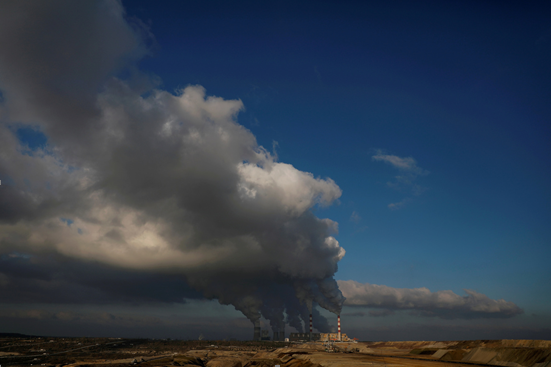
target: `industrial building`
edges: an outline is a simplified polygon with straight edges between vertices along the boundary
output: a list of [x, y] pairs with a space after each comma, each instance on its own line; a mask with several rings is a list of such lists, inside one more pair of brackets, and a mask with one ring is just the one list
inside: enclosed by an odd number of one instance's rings
[[[347, 342], [352, 340], [345, 334], [341, 332], [341, 320], [340, 315], [337, 315], [337, 325], [338, 333], [313, 333], [313, 321], [311, 313], [309, 319], [310, 323], [309, 333], [291, 333], [289, 337], [289, 341], [294, 342], [321, 341], [319, 342], [340, 341]], [[260, 320], [254, 320], [254, 328], [253, 341], [263, 341], [270, 340], [268, 330], [261, 330], [260, 324]], [[283, 325], [283, 330], [273, 332], [273, 341], [286, 341], [284, 327]]]
[[[269, 330], [262, 330], [260, 325], [260, 321], [256, 320], [254, 323], [254, 329], [253, 340], [256, 341], [270, 341]], [[273, 336], [273, 341], [285, 341], [285, 333], [284, 329], [279, 331], [274, 331]]]
[[[339, 334], [337, 333], [291, 333], [289, 337], [289, 341], [294, 342], [300, 342], [317, 341], [321, 342], [334, 341], [339, 341]], [[348, 337], [346, 333], [341, 333], [341, 341], [345, 342], [349, 342], [354, 341]], [[311, 339], [310, 337], [311, 334]]]

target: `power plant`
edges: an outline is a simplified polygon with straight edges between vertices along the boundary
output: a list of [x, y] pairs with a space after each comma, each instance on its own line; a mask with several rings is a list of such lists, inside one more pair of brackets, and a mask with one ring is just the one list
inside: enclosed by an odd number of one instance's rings
[[[309, 316], [309, 333], [290, 333], [288, 341], [295, 342], [306, 342], [310, 341], [329, 342], [333, 341], [340, 342], [351, 342], [355, 340], [348, 337], [347, 334], [341, 332], [341, 320], [340, 315], [337, 315], [337, 333], [313, 333], [313, 317], [311, 313]], [[270, 340], [268, 330], [261, 330], [260, 324], [260, 320], [256, 320], [254, 324], [254, 332], [253, 341], [263, 341]], [[274, 331], [272, 341], [286, 341], [284, 327], [283, 325], [280, 330]]]
[[[338, 333], [312, 333], [311, 341], [316, 342], [339, 342], [338, 337]], [[294, 342], [310, 342], [310, 333], [291, 333], [289, 336], [289, 341]], [[339, 341], [346, 342], [354, 342], [353, 338], [348, 337], [346, 333], [341, 333], [341, 340]]]

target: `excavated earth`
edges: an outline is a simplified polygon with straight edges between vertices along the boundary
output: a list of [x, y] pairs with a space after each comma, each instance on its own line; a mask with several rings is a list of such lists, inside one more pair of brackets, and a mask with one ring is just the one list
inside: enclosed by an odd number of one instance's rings
[[99, 366], [108, 367], [131, 366], [152, 367], [161, 366], [244, 367], [254, 366], [263, 367], [316, 367], [320, 366], [343, 367], [353, 366], [388, 367], [500, 366], [515, 367], [551, 367], [551, 341], [533, 340], [426, 341], [420, 342], [373, 342], [339, 343], [324, 345], [320, 343], [249, 342], [229, 341], [190, 341], [100, 338], [76, 338], [0, 337], [0, 366], [19, 366], [76, 367]]

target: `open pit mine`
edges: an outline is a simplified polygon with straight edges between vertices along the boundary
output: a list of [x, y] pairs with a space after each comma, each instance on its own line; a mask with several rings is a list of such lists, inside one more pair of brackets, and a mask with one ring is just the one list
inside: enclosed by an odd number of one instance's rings
[[0, 336], [0, 366], [11, 366], [84, 367], [92, 366], [117, 367], [138, 365], [152, 367], [161, 366], [244, 367], [256, 366], [263, 367], [316, 367], [321, 366], [344, 367], [352, 366], [389, 367], [501, 366], [516, 367], [551, 367], [551, 341], [533, 340], [426, 341], [382, 342], [347, 342], [317, 341], [295, 342], [267, 341], [193, 341], [105, 338], [66, 338], [32, 337], [20, 335]]

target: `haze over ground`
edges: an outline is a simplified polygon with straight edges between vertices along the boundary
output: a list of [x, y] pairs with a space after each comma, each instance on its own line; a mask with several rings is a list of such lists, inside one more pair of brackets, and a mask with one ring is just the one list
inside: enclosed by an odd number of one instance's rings
[[0, 277], [0, 324], [5, 332], [53, 335], [171, 337], [176, 338], [251, 338], [253, 321], [262, 315], [263, 327], [278, 328], [283, 322], [301, 328], [309, 301], [317, 302], [315, 324], [318, 331], [334, 328], [337, 318], [325, 309], [339, 312], [344, 296], [343, 331], [364, 340], [551, 338], [550, 233], [550, 150], [551, 42], [550, 9], [541, 6], [476, 3], [387, 2], [383, 5], [319, 2], [265, 4], [214, 2], [190, 3], [85, 1], [3, 2], [0, 14]]

